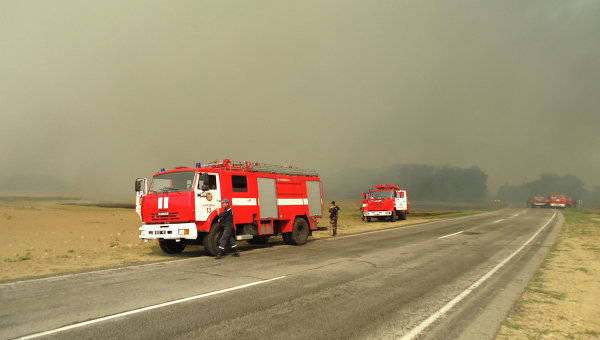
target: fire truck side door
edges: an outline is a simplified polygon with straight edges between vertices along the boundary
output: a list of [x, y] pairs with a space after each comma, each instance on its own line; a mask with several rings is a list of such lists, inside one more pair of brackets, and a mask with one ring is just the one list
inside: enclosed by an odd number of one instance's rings
[[135, 183], [136, 199], [136, 212], [140, 217], [141, 219], [141, 201], [143, 196], [148, 193], [147, 183], [147, 179], [145, 178], [137, 178]]
[[321, 186], [321, 182], [317, 181], [306, 181], [307, 197], [309, 209], [309, 216], [322, 216], [323, 213], [322, 208], [322, 199]]
[[402, 211], [407, 210], [407, 202], [406, 195], [405, 191], [396, 191], [395, 194], [395, 206], [396, 210], [398, 210]]
[[275, 178], [257, 178], [258, 190], [259, 199], [258, 200], [260, 212], [260, 219], [278, 219], [278, 211]]
[[[211, 213], [215, 210], [221, 207], [221, 185], [219, 179], [219, 174], [214, 174], [208, 173], [209, 183], [202, 183], [202, 176], [199, 176], [198, 184], [195, 188], [195, 216], [197, 221], [206, 221]], [[208, 184], [209, 190], [202, 191], [202, 186]]]

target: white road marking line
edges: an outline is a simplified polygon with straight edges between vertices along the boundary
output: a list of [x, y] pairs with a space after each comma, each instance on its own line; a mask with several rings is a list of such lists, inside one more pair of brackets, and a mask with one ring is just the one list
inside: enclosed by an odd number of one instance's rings
[[556, 216], [556, 212], [554, 212], [553, 216], [532, 236], [514, 252], [506, 258], [464, 291], [449, 302], [436, 312], [434, 313], [420, 324], [402, 337], [399, 339], [404, 340], [414, 339], [418, 335], [426, 328], [442, 316], [484, 282], [528, 245], [554, 218]]
[[463, 233], [465, 231], [461, 231], [451, 234], [439, 237], [437, 238], [440, 239], [441, 239], [453, 236], [459, 234]]
[[[135, 265], [105, 269], [89, 271], [77, 273], [71, 273], [45, 277], [34, 279], [28, 279], [4, 283], [0, 283], [0, 287], [5, 286], [9, 286], [27, 283], [56, 280], [63, 279], [69, 277], [74, 277], [107, 272], [117, 271], [125, 269], [130, 269], [150, 266], [170, 264], [187, 261], [194, 261], [200, 258], [187, 258], [189, 259], [184, 259], [165, 261], [156, 262], [138, 265]], [[340, 236], [333, 238], [321, 239], [324, 241], [329, 241], [343, 238], [360, 236], [367, 234], [381, 232], [386, 232], [392, 229], [397, 229], [430, 224], [447, 221], [450, 221], [469, 218], [479, 216], [483, 216], [504, 210], [502, 209], [479, 214], [466, 216], [455, 218], [434, 221], [395, 227], [379, 230], [355, 234], [350, 235]]]
[[466, 219], [491, 214], [499, 211], [495, 210], [497, 211], [492, 211], [484, 213], [454, 218], [438, 220], [434, 221], [418, 223], [417, 224], [401, 225], [399, 226], [376, 230], [363, 232], [358, 233], [321, 239], [318, 240], [322, 241], [331, 241], [348, 238], [364, 236], [364, 235], [384, 232], [388, 232], [394, 230], [403, 230], [409, 228], [437, 223], [457, 220], [462, 219]]
[[497, 220], [492, 223], [496, 223], [506, 220], [504, 219], [499, 219], [501, 220]]
[[180, 303], [198, 299], [210, 296], [216, 295], [249, 287], [285, 278], [287, 276], [281, 276], [275, 278], [253, 282], [246, 284], [217, 291], [202, 294], [185, 298], [175, 300], [159, 304], [136, 309], [129, 311], [103, 317], [54, 329], [17, 338], [23, 340], [28, 339], [32, 339], [73, 329], [101, 322], [126, 316], [146, 311], [164, 307]]

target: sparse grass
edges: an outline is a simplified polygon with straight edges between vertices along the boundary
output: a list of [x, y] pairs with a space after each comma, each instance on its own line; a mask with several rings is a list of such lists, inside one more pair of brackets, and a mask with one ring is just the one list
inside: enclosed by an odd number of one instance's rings
[[527, 291], [537, 293], [550, 298], [558, 300], [565, 300], [566, 296], [566, 294], [564, 293], [554, 292], [539, 288], [527, 287], [526, 289]]
[[109, 246], [111, 247], [109, 248], [113, 248], [118, 246], [119, 245], [119, 241], [118, 239], [114, 239], [116, 240], [111, 241]]
[[600, 338], [600, 331], [590, 330], [586, 329], [584, 333], [584, 334]]
[[5, 213], [3, 213], [3, 217], [7, 220], [11, 220], [13, 217], [12, 215]]
[[519, 324], [507, 321], [504, 321], [503, 324], [505, 327], [513, 329], [519, 330], [523, 328], [523, 326]]
[[28, 251], [26, 255], [22, 255], [16, 254], [15, 258], [5, 258], [4, 261], [7, 262], [11, 263], [14, 262], [19, 262], [24, 261], [31, 260], [31, 253], [29, 252]]
[[73, 253], [76, 251], [74, 249], [70, 249], [69, 248], [68, 253]]

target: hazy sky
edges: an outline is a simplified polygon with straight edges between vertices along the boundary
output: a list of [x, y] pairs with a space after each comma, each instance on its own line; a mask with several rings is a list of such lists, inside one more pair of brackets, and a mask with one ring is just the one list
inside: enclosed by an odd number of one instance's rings
[[492, 191], [505, 183], [518, 184], [535, 179], [542, 172], [577, 175], [589, 186], [600, 184], [600, 2], [592, 0], [486, 1], [121, 1], [42, 1], [0, 0], [0, 183], [8, 178], [48, 174], [81, 191], [106, 196], [129, 196], [136, 176], [150, 176], [159, 169], [225, 158], [286, 164], [326, 171], [348, 167], [371, 167], [408, 163], [470, 167], [475, 164], [488, 174]]

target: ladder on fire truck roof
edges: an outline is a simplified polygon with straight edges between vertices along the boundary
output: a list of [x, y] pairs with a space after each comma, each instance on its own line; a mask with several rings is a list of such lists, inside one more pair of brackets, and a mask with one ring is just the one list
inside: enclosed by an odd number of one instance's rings
[[297, 176], [306, 176], [317, 177], [318, 175], [317, 170], [297, 168], [292, 166], [263, 163], [242, 161], [232, 161], [227, 159], [222, 162], [215, 161], [208, 163], [208, 167], [219, 168], [224, 168], [230, 170], [236, 170], [238, 169], [244, 171], [260, 172], [276, 174], [281, 174]]

